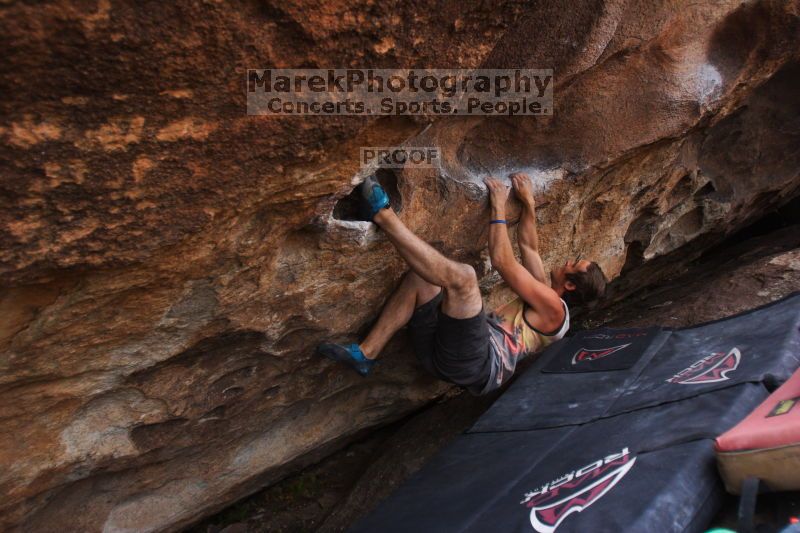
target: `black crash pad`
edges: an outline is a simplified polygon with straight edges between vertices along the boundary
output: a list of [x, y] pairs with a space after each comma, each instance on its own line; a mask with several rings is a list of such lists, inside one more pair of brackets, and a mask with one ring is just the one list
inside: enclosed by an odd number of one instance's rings
[[624, 390], [611, 409], [612, 413], [620, 412], [657, 404], [674, 399], [686, 398], [711, 390], [727, 387], [737, 383], [762, 381], [772, 390], [788, 379], [800, 364], [800, 297], [796, 296], [753, 312], [697, 327], [674, 331], [637, 379]]
[[[551, 345], [469, 431], [462, 435], [354, 527], [353, 531], [409, 531], [422, 532], [491, 531], [702, 531], [717, 508], [723, 490], [714, 466], [713, 438], [739, 422], [800, 365], [800, 294], [732, 318], [682, 330], [599, 330], [584, 332]], [[583, 356], [587, 366], [578, 373], [566, 367], [582, 349], [599, 351], [602, 357]], [[647, 341], [620, 344], [619, 333]], [[608, 347], [631, 345], [603, 353]], [[618, 363], [599, 362], [620, 357]], [[639, 353], [623, 353], [628, 348]]]
[[[761, 384], [748, 383], [662, 406], [601, 419], [588, 424], [551, 429], [461, 435], [352, 530], [356, 532], [379, 531], [385, 532], [536, 531], [548, 533], [555, 524], [559, 531], [684, 531], [702, 527], [709, 517], [703, 503], [720, 499], [723, 491], [714, 476], [713, 438], [737, 423], [769, 394]], [[659, 524], [674, 524], [676, 529], [660, 529]]]
[[[647, 328], [618, 330], [610, 329], [585, 331], [551, 345], [526, 372], [521, 375], [469, 431], [476, 432], [537, 429], [584, 423], [598, 418], [688, 397], [740, 383], [762, 381], [772, 388], [785, 381], [800, 364], [800, 293], [772, 304], [740, 315], [691, 328], [659, 331]], [[602, 350], [625, 344], [614, 337], [615, 332], [631, 334], [637, 331], [650, 340], [649, 345], [636, 344], [617, 350], [602, 358], [609, 361], [617, 357], [633, 358], [627, 352], [637, 348], [641, 352], [632, 367], [616, 370], [585, 370], [579, 373], [549, 373], [544, 370], [557, 368], [573, 357], [579, 347], [590, 346]], [[601, 345], [594, 337], [601, 331], [607, 339]]]
[[[605, 415], [624, 390], [634, 382], [671, 333], [657, 328], [642, 328], [637, 330], [603, 330], [603, 334], [611, 338], [597, 340], [585, 338], [594, 335], [594, 331], [583, 332], [555, 343], [542, 353], [530, 368], [515, 380], [513, 384], [476, 423], [470, 431], [477, 432], [539, 429], [584, 423]], [[616, 331], [624, 332], [628, 335], [638, 332], [646, 336], [650, 341], [649, 345], [636, 344], [615, 351], [604, 359], [612, 359], [618, 356], [625, 356], [635, 348], [640, 350], [632, 367], [621, 370], [590, 369], [573, 373], [542, 373], [543, 368], [560, 368], [563, 361], [569, 362], [580, 347], [591, 346], [595, 349], [611, 349], [622, 344], [615, 336]]]

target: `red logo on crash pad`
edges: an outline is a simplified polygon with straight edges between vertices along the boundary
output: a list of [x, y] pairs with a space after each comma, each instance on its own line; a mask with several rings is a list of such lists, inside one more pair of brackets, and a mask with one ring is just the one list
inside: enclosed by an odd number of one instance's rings
[[730, 379], [729, 374], [738, 368], [741, 360], [741, 352], [735, 347], [728, 352], [717, 352], [697, 361], [692, 365], [665, 381], [675, 384], [704, 384], [720, 382]]
[[572, 359], [572, 364], [574, 365], [580, 362], [597, 360], [598, 359], [604, 358], [625, 348], [631, 345], [630, 343], [622, 345], [607, 348], [595, 349], [591, 349], [581, 348], [575, 353]]
[[597, 501], [606, 494], [625, 476], [635, 463], [636, 457], [630, 454], [628, 448], [624, 448], [621, 452], [614, 454], [568, 473], [536, 490], [525, 494], [525, 498], [520, 503], [530, 508], [530, 520], [534, 530], [540, 533], [552, 533], [571, 514], [581, 512]]

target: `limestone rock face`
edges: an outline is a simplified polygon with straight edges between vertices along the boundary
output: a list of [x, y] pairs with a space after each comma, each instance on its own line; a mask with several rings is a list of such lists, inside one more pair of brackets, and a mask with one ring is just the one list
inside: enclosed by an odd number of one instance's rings
[[[410, 1], [332, 3], [319, 1], [157, 2], [57, 0], [38, 4], [13, 0], [0, 6], [0, 139], [0, 495], [0, 529], [87, 531], [161, 531], [184, 526], [337, 447], [363, 429], [398, 418], [442, 393], [447, 386], [423, 374], [400, 334], [368, 380], [313, 356], [313, 347], [323, 339], [351, 339], [368, 324], [405, 270], [402, 262], [374, 225], [351, 219], [347, 197], [359, 181], [358, 147], [431, 143], [443, 149], [445, 164], [440, 172], [407, 170], [391, 175], [402, 217], [413, 230], [451, 256], [475, 264], [490, 302], [499, 299], [485, 254], [487, 208], [482, 176], [526, 170], [537, 180], [540, 232], [546, 263], [558, 264], [580, 250], [614, 276], [697, 239], [726, 235], [798, 193], [800, 161], [800, 7], [796, 1], [716, 2], [503, 2], [476, 4], [444, 0], [425, 6]], [[245, 69], [309, 67], [554, 68], [556, 109], [553, 118], [440, 118], [429, 127], [408, 117], [249, 117], [245, 111]]]

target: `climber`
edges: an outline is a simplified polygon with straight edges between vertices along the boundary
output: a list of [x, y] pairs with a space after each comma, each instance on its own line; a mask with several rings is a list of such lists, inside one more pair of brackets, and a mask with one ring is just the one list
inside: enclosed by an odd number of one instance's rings
[[318, 346], [318, 352], [334, 360], [346, 363], [365, 376], [370, 372], [378, 355], [394, 333], [407, 324], [416, 355], [426, 370], [441, 379], [464, 387], [475, 395], [484, 394], [501, 386], [512, 376], [519, 358], [538, 351], [565, 335], [569, 327], [569, 310], [566, 303], [585, 304], [603, 295], [607, 280], [597, 263], [577, 258], [553, 270], [548, 284], [538, 246], [534, 197], [529, 177], [521, 173], [511, 175], [514, 190], [523, 207], [518, 229], [518, 238], [522, 262], [515, 259], [504, 216], [510, 188], [494, 178], [486, 178], [491, 207], [489, 248], [492, 265], [519, 298], [486, 315], [476, 275], [471, 266], [448, 259], [409, 230], [391, 208], [387, 194], [374, 177], [368, 179], [361, 185], [361, 192], [371, 219], [383, 230], [411, 269], [390, 297], [372, 329], [361, 343], [347, 345], [324, 343]]

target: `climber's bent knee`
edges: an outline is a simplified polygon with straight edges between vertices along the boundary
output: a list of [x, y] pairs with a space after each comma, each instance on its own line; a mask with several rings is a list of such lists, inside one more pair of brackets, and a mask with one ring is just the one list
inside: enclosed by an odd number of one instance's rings
[[465, 319], [473, 317], [482, 311], [482, 300], [475, 270], [471, 266], [457, 263], [458, 267], [458, 273], [453, 277], [453, 282], [444, 288], [444, 297], [442, 305], [442, 310], [447, 316], [457, 319]]
[[477, 276], [473, 267], [462, 263], [452, 262], [448, 269], [445, 288], [452, 292], [468, 293], [474, 289], [478, 289]]

